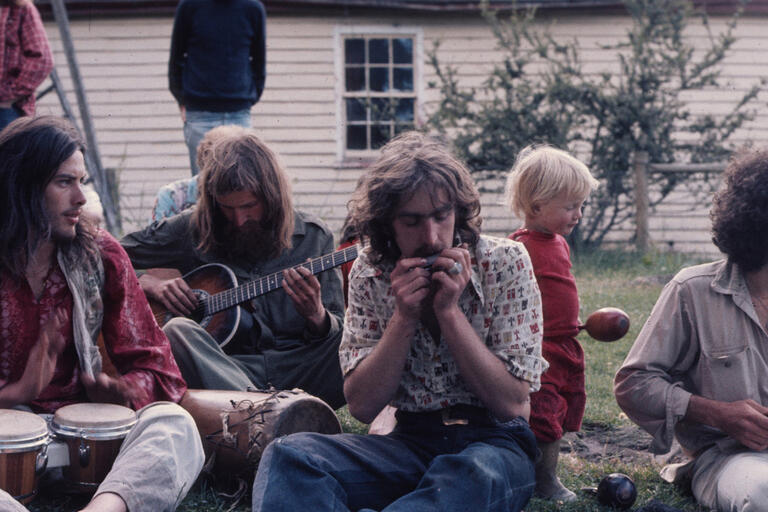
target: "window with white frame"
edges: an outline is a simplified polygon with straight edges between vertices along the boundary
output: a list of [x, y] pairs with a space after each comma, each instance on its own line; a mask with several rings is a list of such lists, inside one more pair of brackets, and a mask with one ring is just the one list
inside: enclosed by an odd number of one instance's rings
[[343, 67], [341, 110], [343, 133], [343, 153], [348, 155], [370, 152], [379, 148], [395, 135], [414, 128], [417, 109], [418, 41], [415, 33], [358, 33], [341, 34], [341, 47]]

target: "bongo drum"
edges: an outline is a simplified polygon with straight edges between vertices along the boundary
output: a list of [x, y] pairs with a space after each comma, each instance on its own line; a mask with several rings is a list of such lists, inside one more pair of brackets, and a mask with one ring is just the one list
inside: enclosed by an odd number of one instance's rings
[[64, 478], [72, 485], [74, 490], [94, 491], [109, 472], [125, 437], [136, 422], [136, 413], [131, 409], [120, 405], [97, 403], [81, 403], [64, 406], [57, 410], [51, 423], [51, 430], [58, 438], [67, 444], [69, 455], [69, 465], [63, 468]]
[[314, 432], [332, 434], [341, 433], [341, 425], [333, 410], [324, 401], [300, 390], [280, 391], [246, 391], [188, 390], [180, 403], [193, 417], [201, 436], [207, 459], [205, 469], [216, 476], [226, 479], [242, 477], [251, 478], [265, 448], [274, 438], [297, 432]]
[[8, 409], [0, 409], [0, 487], [21, 503], [25, 504], [32, 500], [37, 492], [37, 477], [45, 470], [47, 463], [46, 447], [49, 441], [47, 422], [34, 413]]

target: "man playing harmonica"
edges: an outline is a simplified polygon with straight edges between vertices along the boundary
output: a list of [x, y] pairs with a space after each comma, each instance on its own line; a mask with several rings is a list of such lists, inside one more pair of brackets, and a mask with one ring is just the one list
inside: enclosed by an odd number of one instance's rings
[[253, 510], [361, 510], [443, 511], [464, 509], [468, 505], [481, 511], [520, 511], [533, 493], [536, 442], [527, 422], [530, 412], [529, 393], [537, 388], [546, 363], [541, 357], [542, 322], [540, 297], [527, 252], [517, 241], [480, 236], [479, 195], [467, 170], [442, 145], [418, 133], [406, 133], [388, 144], [352, 198], [351, 214], [359, 234], [370, 244], [350, 271], [349, 300], [340, 357], [345, 376], [344, 389], [351, 414], [367, 424], [389, 403], [397, 408], [395, 430], [387, 435], [341, 435], [297, 434], [278, 439], [268, 446], [260, 463], [253, 490]]

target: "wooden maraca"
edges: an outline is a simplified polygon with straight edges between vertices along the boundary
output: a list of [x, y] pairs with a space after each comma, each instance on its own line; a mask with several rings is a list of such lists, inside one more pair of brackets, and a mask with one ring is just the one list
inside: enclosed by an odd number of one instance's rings
[[590, 336], [596, 340], [604, 342], [610, 342], [615, 341], [623, 337], [628, 331], [630, 324], [629, 316], [621, 309], [613, 307], [605, 307], [595, 311], [588, 316], [586, 322], [579, 326], [579, 329], [585, 329]]

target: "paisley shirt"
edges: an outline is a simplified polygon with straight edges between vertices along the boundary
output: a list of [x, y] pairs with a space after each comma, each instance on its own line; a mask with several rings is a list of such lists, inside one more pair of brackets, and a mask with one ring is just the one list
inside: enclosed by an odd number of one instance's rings
[[[126, 254], [117, 241], [102, 230], [97, 238], [105, 273], [103, 300], [104, 313], [102, 332], [109, 357], [124, 381], [137, 393], [132, 406], [137, 409], [153, 401], [166, 400], [178, 402], [187, 388], [172, 356], [169, 342], [157, 325]], [[50, 268], [41, 297], [37, 300], [26, 281], [18, 282], [0, 275], [0, 388], [19, 379], [23, 373], [28, 355], [38, 338], [40, 330], [49, 320], [56, 308], [61, 307], [66, 311], [66, 322], [63, 334], [66, 342], [63, 354], [59, 357], [52, 381], [30, 405], [37, 411], [53, 412], [61, 406], [88, 400], [79, 378], [80, 368], [73, 338], [72, 317], [73, 300], [64, 275], [58, 264]]]
[[[480, 338], [495, 355], [504, 362], [512, 375], [530, 383], [531, 392], [539, 390], [541, 374], [548, 365], [541, 355], [542, 329], [541, 300], [529, 256], [522, 244], [506, 239], [481, 236], [472, 255], [471, 280], [459, 299], [459, 305]], [[457, 365], [444, 342], [434, 342], [425, 326], [420, 326], [413, 339], [400, 384], [392, 404], [399, 409], [412, 412], [434, 410], [457, 404], [484, 406], [469, 389], [461, 376]], [[370, 354], [382, 336], [395, 309], [395, 299], [390, 282], [392, 267], [380, 268], [372, 265], [367, 250], [356, 261], [350, 273], [349, 300], [340, 352], [341, 370], [346, 374], [354, 369], [360, 361]]]

